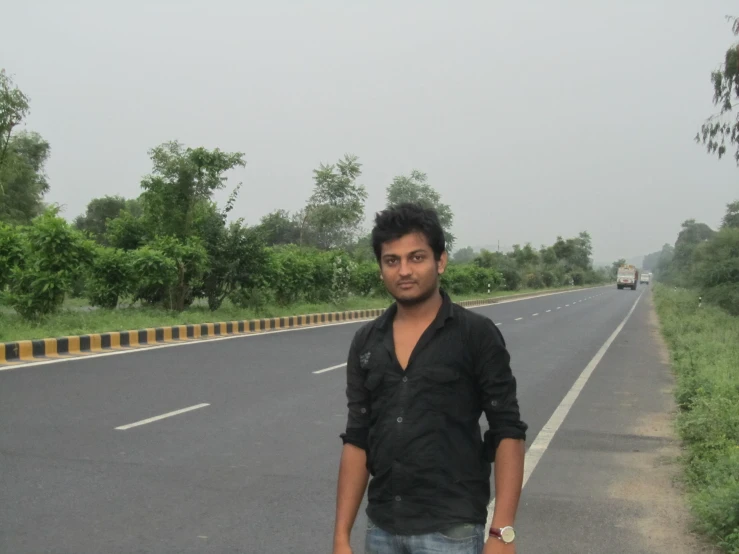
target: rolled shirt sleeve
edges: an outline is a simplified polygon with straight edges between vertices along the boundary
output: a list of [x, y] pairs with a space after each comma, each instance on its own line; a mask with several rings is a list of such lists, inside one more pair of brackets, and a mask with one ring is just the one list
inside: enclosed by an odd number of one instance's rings
[[481, 403], [488, 422], [489, 429], [485, 434], [484, 439], [488, 460], [493, 463], [497, 448], [501, 441], [506, 438], [525, 440], [528, 427], [521, 419], [517, 395], [517, 383], [510, 366], [510, 355], [506, 347], [504, 339], [500, 331], [491, 320], [486, 318], [477, 333], [477, 359], [476, 368], [481, 397]]
[[350, 444], [366, 450], [370, 423], [370, 391], [365, 387], [366, 371], [361, 368], [359, 361], [359, 355], [357, 343], [358, 336], [355, 335], [349, 350], [346, 371], [346, 378], [347, 382], [346, 391], [348, 410], [347, 424], [345, 432], [340, 435], [344, 444]]

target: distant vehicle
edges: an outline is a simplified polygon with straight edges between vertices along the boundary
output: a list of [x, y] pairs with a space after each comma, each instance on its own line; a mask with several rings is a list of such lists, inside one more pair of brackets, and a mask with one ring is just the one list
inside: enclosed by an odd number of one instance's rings
[[642, 273], [640, 279], [640, 284], [649, 284], [651, 279], [651, 272], [649, 273]]
[[617, 287], [619, 290], [625, 288], [631, 288], [632, 290], [636, 290], [639, 279], [639, 270], [633, 265], [624, 265], [619, 267], [617, 275]]

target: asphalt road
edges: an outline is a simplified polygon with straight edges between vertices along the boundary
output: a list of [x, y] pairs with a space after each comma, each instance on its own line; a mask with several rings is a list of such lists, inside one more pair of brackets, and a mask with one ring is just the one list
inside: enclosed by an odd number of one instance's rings
[[[0, 371], [0, 553], [243, 553], [330, 552], [336, 479], [345, 415], [344, 368], [314, 373], [344, 362], [350, 341], [359, 323], [345, 324], [179, 345], [172, 347]], [[512, 355], [512, 367], [517, 378], [522, 415], [530, 427], [528, 444], [536, 437], [583, 370], [623, 320], [646, 287], [633, 291], [617, 291], [615, 286], [558, 294], [475, 309], [499, 323]], [[518, 526], [532, 531], [543, 512], [530, 504], [523, 506]], [[531, 488], [547, 483], [547, 454], [531, 477]], [[123, 430], [116, 428], [203, 404], [209, 405]], [[357, 553], [362, 551], [364, 516], [361, 512], [354, 538]], [[556, 547], [534, 552], [566, 552]], [[562, 475], [561, 469], [552, 469], [552, 476]]]

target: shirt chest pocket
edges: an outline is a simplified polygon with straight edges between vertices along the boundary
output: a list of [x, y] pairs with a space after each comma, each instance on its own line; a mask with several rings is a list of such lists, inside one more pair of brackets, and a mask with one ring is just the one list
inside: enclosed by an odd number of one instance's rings
[[419, 396], [423, 403], [423, 407], [430, 412], [442, 413], [455, 418], [463, 414], [465, 410], [464, 384], [459, 371], [454, 367], [439, 365], [431, 365], [423, 368], [421, 372], [421, 388]]

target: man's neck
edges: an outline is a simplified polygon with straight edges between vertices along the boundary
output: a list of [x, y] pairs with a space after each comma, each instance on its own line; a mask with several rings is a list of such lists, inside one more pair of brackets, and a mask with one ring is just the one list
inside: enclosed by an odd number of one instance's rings
[[410, 306], [404, 306], [398, 302], [397, 307], [397, 312], [395, 318], [396, 321], [403, 322], [414, 320], [425, 321], [433, 320], [436, 316], [443, 302], [442, 297], [438, 288], [432, 296], [422, 303]]

